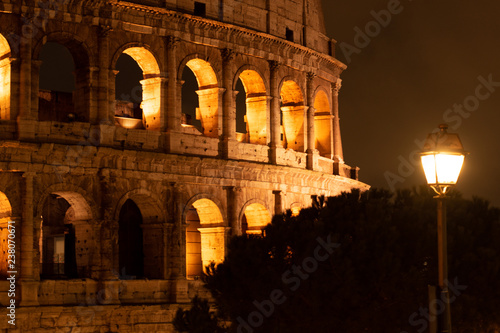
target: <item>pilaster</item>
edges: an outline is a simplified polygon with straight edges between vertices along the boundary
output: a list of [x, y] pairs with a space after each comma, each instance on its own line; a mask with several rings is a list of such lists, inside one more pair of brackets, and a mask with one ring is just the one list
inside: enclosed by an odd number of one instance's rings
[[274, 164], [278, 164], [279, 156], [281, 154], [284, 152], [283, 146], [281, 141], [280, 106], [280, 101], [278, 77], [278, 72], [280, 64], [276, 61], [269, 61], [270, 75], [270, 91], [271, 95], [270, 116], [270, 128], [271, 135], [270, 144], [270, 163]]
[[172, 36], [166, 36], [167, 56], [167, 76], [168, 80], [167, 84], [166, 103], [166, 130], [170, 132], [176, 132], [180, 131], [181, 125], [181, 102], [179, 106], [179, 101], [177, 99], [178, 91], [181, 91], [182, 82], [180, 85], [177, 76], [177, 60], [176, 51], [180, 42], [179, 38]]
[[333, 124], [333, 131], [334, 153], [334, 160], [339, 163], [343, 163], [343, 154], [341, 138], [339, 116], [338, 96], [341, 86], [341, 81], [339, 78], [336, 82], [332, 83], [331, 87], [332, 93], [332, 102]]

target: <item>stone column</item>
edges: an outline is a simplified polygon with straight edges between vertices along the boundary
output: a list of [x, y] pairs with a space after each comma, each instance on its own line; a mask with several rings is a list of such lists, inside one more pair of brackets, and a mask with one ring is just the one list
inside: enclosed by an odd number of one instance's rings
[[284, 208], [284, 193], [280, 190], [274, 190], [273, 192], [275, 203], [274, 208], [275, 210], [274, 215], [278, 215], [284, 213], [285, 209]]
[[270, 71], [270, 90], [271, 96], [270, 115], [271, 121], [270, 119], [271, 126], [270, 130], [271, 134], [270, 145], [270, 162], [274, 164], [278, 163], [279, 150], [283, 148], [281, 140], [280, 108], [280, 104], [279, 85], [277, 74], [278, 74], [279, 64], [277, 61], [269, 61]]
[[198, 229], [201, 235], [202, 260], [202, 264], [203, 270], [213, 262], [217, 265], [218, 264], [222, 263], [225, 258], [226, 254], [227, 246], [227, 238], [230, 228], [221, 226], [222, 227], [203, 227]]
[[109, 34], [112, 29], [109, 27], [100, 27], [98, 38], [99, 48], [99, 56], [98, 60], [99, 64], [98, 89], [98, 121], [104, 124], [113, 125], [114, 114], [114, 110], [112, 110], [109, 99], [111, 97], [114, 101], [114, 96], [110, 96], [109, 85], [110, 80], [115, 79], [115, 76], [110, 75], [109, 62]]
[[37, 60], [31, 60], [31, 92], [32, 90], [31, 97], [31, 101], [30, 105], [31, 109], [30, 114], [34, 115], [34, 119], [37, 120], [39, 119], [38, 111], [39, 113], [39, 89], [40, 69], [43, 61]]
[[166, 37], [167, 53], [167, 76], [168, 80], [167, 87], [166, 103], [167, 125], [167, 131], [171, 132], [180, 131], [181, 123], [181, 111], [182, 103], [178, 106], [179, 101], [177, 100], [178, 92], [181, 88], [177, 79], [177, 58], [176, 53], [180, 40], [179, 38], [171, 36]]
[[338, 98], [338, 94], [341, 87], [341, 81], [339, 78], [336, 82], [332, 83], [331, 87], [332, 91], [332, 102], [333, 124], [333, 131], [334, 153], [334, 160], [339, 163], [343, 163], [343, 154], [341, 138], [340, 129], [339, 115]]
[[227, 196], [228, 218], [228, 225], [231, 231], [231, 235], [242, 235], [242, 230], [241, 226], [238, 222], [239, 216], [239, 209], [241, 204], [240, 199], [241, 201], [242, 187], [229, 186], [225, 187]]
[[77, 117], [77, 121], [88, 121], [92, 123], [98, 122], [98, 116], [95, 112], [95, 109], [91, 109], [91, 105], [93, 102], [93, 87], [92, 83], [93, 73], [98, 70], [98, 68], [92, 67], [86, 67], [75, 70], [76, 84], [75, 90], [73, 94], [74, 106], [73, 112]]
[[24, 120], [35, 120], [35, 115], [31, 111], [32, 90], [31, 83], [32, 61], [32, 51], [31, 38], [21, 38], [20, 49], [21, 58], [20, 71], [20, 97], [19, 95], [20, 100], [19, 104], [20, 108], [19, 117]]
[[18, 226], [20, 227], [21, 243], [20, 263], [21, 269], [20, 280], [33, 280], [33, 268], [34, 228], [34, 222], [33, 217], [34, 213], [33, 196], [33, 179], [36, 174], [27, 172], [23, 174], [24, 182], [22, 204], [23, 208], [22, 217], [22, 223]]
[[183, 184], [177, 183], [170, 183], [170, 204], [171, 218], [170, 223], [173, 227], [169, 230], [166, 230], [171, 234], [167, 235], [170, 239], [168, 247], [170, 251], [170, 272], [169, 277], [171, 280], [170, 301], [179, 303], [189, 302], [188, 293], [188, 286], [186, 276], [186, 224], [183, 220], [183, 215], [184, 207], [183, 200], [185, 189]]
[[32, 84], [31, 80], [32, 70], [32, 38], [21, 38], [20, 45], [20, 63], [19, 86], [19, 111], [17, 119], [17, 126], [18, 138], [21, 139], [34, 140], [37, 126], [37, 114], [32, 111]]
[[20, 58], [9, 58], [10, 64], [10, 97], [9, 95], [10, 101], [10, 112], [8, 115], [7, 119], [11, 120], [15, 120], [18, 118], [20, 110], [20, 78], [19, 80], [20, 72]]
[[306, 146], [307, 160], [307, 169], [313, 170], [317, 168], [318, 160], [318, 151], [315, 147], [315, 129], [314, 125], [315, 117], [315, 113], [313, 93], [314, 93], [313, 85], [313, 81], [316, 75], [316, 74], [308, 71], [306, 79], [306, 96], [308, 109], [304, 111], [307, 112], [306, 128], [307, 134]]
[[34, 184], [33, 180], [35, 173], [23, 173], [24, 183], [22, 202], [23, 211], [20, 225], [15, 225], [20, 227], [21, 242], [20, 243], [20, 251], [17, 256], [20, 261], [20, 274], [18, 274], [19, 278], [21, 299], [19, 305], [24, 306], [35, 306], [39, 305], [38, 300], [38, 282], [34, 282], [34, 221], [33, 217], [34, 213], [34, 206], [33, 202], [34, 198]]
[[233, 89], [233, 76], [234, 72], [233, 67], [233, 62], [235, 54], [233, 50], [225, 48], [221, 50], [223, 78], [223, 94], [221, 94], [223, 98], [222, 109], [218, 111], [222, 113], [222, 119], [223, 123], [222, 130], [223, 147], [222, 145], [223, 152], [221, 152], [224, 157], [231, 158], [237, 157], [238, 153], [237, 150], [236, 129], [236, 118], [235, 95]]
[[119, 266], [118, 235], [118, 230], [119, 226], [118, 221], [112, 220], [102, 220], [100, 226], [100, 239], [101, 249], [100, 253], [101, 257], [101, 280], [116, 280], [120, 277]]

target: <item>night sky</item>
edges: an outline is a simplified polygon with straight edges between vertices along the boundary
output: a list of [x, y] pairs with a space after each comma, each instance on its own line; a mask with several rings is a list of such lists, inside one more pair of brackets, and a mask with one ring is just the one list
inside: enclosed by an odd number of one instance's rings
[[[458, 133], [466, 150], [470, 152], [456, 188], [467, 198], [477, 196], [488, 200], [496, 206], [500, 206], [500, 25], [500, 2], [492, 0], [467, 1], [461, 0], [403, 0], [339, 1], [323, 0], [323, 5], [327, 35], [337, 40], [336, 57], [348, 65], [341, 77], [340, 104], [341, 127], [345, 160], [348, 165], [360, 167], [360, 180], [374, 187], [407, 188], [426, 183], [420, 164], [411, 163], [420, 148], [419, 144], [437, 125], [446, 121], [450, 126], [449, 131]], [[364, 40], [359, 31], [368, 34]], [[375, 15], [382, 23], [376, 24]]]

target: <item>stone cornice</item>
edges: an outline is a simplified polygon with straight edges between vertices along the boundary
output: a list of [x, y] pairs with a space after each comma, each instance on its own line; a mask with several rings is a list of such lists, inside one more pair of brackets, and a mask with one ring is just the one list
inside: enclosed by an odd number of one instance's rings
[[173, 20], [180, 22], [185, 22], [206, 27], [208, 26], [216, 30], [225, 30], [227, 35], [234, 34], [247, 35], [249, 39], [254, 40], [257, 38], [261, 41], [275, 48], [287, 48], [296, 52], [304, 53], [308, 56], [314, 56], [329, 64], [333, 65], [336, 69], [334, 74], [339, 74], [348, 67], [345, 64], [333, 57], [301, 45], [263, 32], [257, 31], [241, 26], [229, 23], [220, 22], [216, 20], [197, 16], [169, 9], [142, 5], [123, 1], [118, 1], [115, 0], [107, 2], [106, 6], [118, 7], [124, 10], [145, 12], [157, 15], [161, 15], [163, 20], [168, 17], [170, 22]]

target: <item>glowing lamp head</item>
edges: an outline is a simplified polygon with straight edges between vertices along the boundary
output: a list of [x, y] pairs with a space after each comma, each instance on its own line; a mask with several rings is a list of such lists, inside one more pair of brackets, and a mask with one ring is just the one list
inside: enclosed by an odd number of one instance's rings
[[447, 132], [448, 125], [442, 124], [439, 132], [429, 134], [425, 142], [421, 156], [421, 161], [428, 184], [440, 195], [445, 195], [447, 190], [452, 186], [456, 184], [463, 164], [466, 153], [460, 140], [457, 134]]

